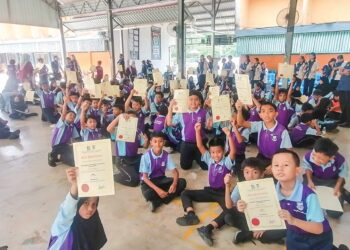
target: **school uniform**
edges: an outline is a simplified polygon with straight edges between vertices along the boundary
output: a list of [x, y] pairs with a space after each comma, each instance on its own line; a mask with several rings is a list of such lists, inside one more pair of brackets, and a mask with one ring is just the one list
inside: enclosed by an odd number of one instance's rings
[[[208, 166], [208, 179], [209, 185], [203, 189], [197, 190], [185, 190], [181, 195], [182, 204], [185, 212], [188, 207], [193, 207], [193, 201], [198, 202], [217, 202], [223, 210], [226, 210], [225, 201], [225, 186], [224, 179], [225, 175], [229, 173], [233, 170], [234, 166], [234, 161], [231, 160], [229, 156], [224, 157], [220, 162], [216, 163], [211, 157], [209, 151], [207, 151], [202, 155], [202, 159]], [[214, 220], [218, 225], [220, 227], [225, 224], [224, 218], [225, 214], [221, 214], [216, 218]]]
[[87, 128], [80, 130], [80, 134], [83, 141], [88, 141], [97, 140], [102, 138], [101, 130], [97, 128], [96, 129], [92, 129]]
[[[149, 149], [141, 158], [140, 168], [139, 171], [141, 175], [145, 173], [147, 174], [149, 179], [158, 187], [162, 189], [167, 192], [172, 184], [173, 182], [173, 178], [168, 177], [164, 174], [168, 170], [170, 171], [175, 169], [176, 166], [171, 157], [169, 153], [164, 150], [158, 156], [154, 154], [152, 149]], [[186, 180], [182, 178], [178, 179], [177, 187], [175, 193], [170, 194], [164, 198], [160, 198], [156, 192], [151, 188], [142, 180], [141, 183], [141, 190], [143, 195], [146, 200], [152, 202], [156, 201], [161, 202], [167, 204], [176, 197], [179, 196], [186, 186]]]
[[296, 82], [294, 86], [296, 89], [296, 87], [300, 87], [301, 85], [302, 79], [304, 78], [305, 70], [305, 63], [299, 63], [299, 62], [295, 64], [294, 73], [296, 74], [296, 78], [297, 78]]
[[260, 112], [258, 108], [254, 106], [254, 108], [253, 106], [250, 110], [249, 108], [249, 116], [248, 121], [252, 122], [261, 121], [261, 119], [259, 115], [259, 111]]
[[287, 101], [286, 101], [282, 103], [278, 101], [274, 101], [274, 103], [277, 107], [278, 116], [277, 116], [276, 120], [287, 129], [289, 122], [291, 118], [295, 112], [293, 108], [291, 107], [291, 103]]
[[261, 89], [254, 89], [253, 95], [255, 99], [259, 100], [264, 99], [265, 95], [265, 92]]
[[87, 112], [87, 116], [90, 117], [94, 117], [92, 118], [96, 119], [98, 129], [99, 128], [101, 127], [101, 117], [103, 114], [103, 112], [99, 109], [95, 109], [91, 107]]
[[258, 132], [258, 137], [257, 144], [259, 153], [257, 157], [265, 161], [266, 166], [270, 165], [272, 157], [280, 148], [292, 148], [292, 144], [287, 129], [276, 121], [274, 127], [267, 129], [263, 121], [258, 122], [251, 122], [250, 132], [253, 133]]
[[333, 241], [332, 231], [328, 221], [324, 216], [323, 212], [320, 206], [318, 198], [314, 192], [304, 184], [298, 181], [296, 181], [293, 192], [289, 197], [285, 197], [281, 192], [281, 188], [280, 183], [277, 183], [276, 188], [278, 198], [282, 209], [289, 211], [292, 216], [301, 220], [322, 223], [323, 225], [323, 233], [319, 234], [315, 234], [309, 233], [295, 226], [289, 225], [286, 221], [287, 230], [286, 243], [287, 249], [310, 250], [315, 249], [328, 250], [332, 249]]
[[207, 113], [205, 109], [199, 107], [196, 111], [183, 113], [177, 113], [173, 118], [172, 124], [176, 125], [180, 123], [181, 129], [182, 140], [180, 148], [180, 164], [181, 168], [186, 169], [191, 169], [193, 160], [197, 162], [203, 170], [207, 170], [208, 166], [201, 160], [201, 155], [196, 145], [196, 133], [194, 128], [196, 123], [200, 121], [202, 128], [201, 135], [205, 142], [206, 138], [204, 131], [205, 126], [207, 117]]
[[[243, 141], [239, 143], [236, 135], [232, 130], [230, 134], [230, 135], [233, 140], [236, 149], [235, 160], [235, 174], [238, 176], [239, 180], [242, 180], [243, 178], [241, 167], [242, 162], [245, 160], [246, 156], [245, 157], [246, 144], [248, 143], [249, 139], [249, 129], [243, 127], [239, 127], [241, 128], [238, 128], [238, 132], [240, 133], [243, 138]], [[226, 145], [229, 146], [228, 143], [228, 140], [226, 140]], [[229, 147], [228, 147], [227, 151], [229, 151]]]
[[252, 82], [252, 87], [254, 87], [254, 85], [260, 81], [261, 75], [262, 70], [261, 65], [260, 63], [256, 63], [258, 64], [254, 64], [252, 69], [253, 71], [253, 78], [251, 84]]
[[230, 86], [232, 86], [234, 82], [234, 71], [236, 67], [234, 63], [235, 62], [229, 61], [225, 63], [223, 68], [228, 71], [228, 80], [230, 84]]
[[79, 136], [79, 134], [76, 128], [73, 123], [70, 124], [65, 121], [61, 119], [59, 119], [54, 130], [51, 142], [52, 147], [51, 156], [54, 160], [57, 160], [59, 154], [61, 157], [61, 161], [66, 164], [71, 166], [75, 166], [74, 161], [73, 150], [70, 144], [72, 139], [80, 137]]
[[48, 250], [56, 250], [93, 249], [101, 249], [107, 241], [103, 226], [97, 210], [89, 220], [82, 219], [77, 211], [83, 203], [79, 199], [73, 198], [69, 192], [61, 205], [57, 216], [51, 228], [51, 235], [49, 243]]
[[319, 63], [317, 61], [313, 61], [311, 60], [306, 63], [306, 69], [305, 74], [304, 85], [303, 94], [309, 96], [311, 96], [314, 88], [315, 79], [316, 73], [319, 67]]
[[[327, 164], [323, 165], [317, 165], [314, 161], [312, 157], [312, 152], [310, 149], [305, 155], [303, 159], [302, 164], [303, 169], [312, 171], [312, 180], [315, 185], [326, 186], [334, 188], [339, 177], [343, 177], [341, 178], [347, 179], [348, 175], [348, 166], [344, 158], [341, 154], [337, 153], [334, 158], [330, 160]], [[344, 213], [342, 212], [332, 211], [326, 210], [327, 214], [332, 217], [338, 218]], [[340, 190], [343, 195], [344, 192], [344, 183]], [[340, 203], [343, 204], [343, 200], [340, 196]], [[305, 181], [306, 183], [306, 178]]]
[[53, 124], [57, 123], [57, 122], [59, 118], [59, 114], [57, 113], [55, 113], [55, 97], [56, 93], [52, 91], [44, 91], [40, 89], [36, 89], [36, 94], [39, 96], [42, 110], [42, 120], [44, 121], [48, 121]]
[[[246, 234], [246, 241], [253, 240], [253, 233], [249, 231], [249, 229], [246, 218], [244, 213], [238, 211], [236, 206], [232, 207], [234, 208], [228, 209], [226, 210], [225, 217], [225, 222], [226, 224], [237, 228]], [[258, 239], [263, 243], [279, 243], [284, 238], [286, 234], [286, 230], [284, 229], [280, 229], [282, 230], [269, 230], [265, 231], [261, 237]], [[242, 199], [240, 197], [238, 186], [236, 185], [231, 194], [231, 198], [232, 202], [236, 205], [238, 201], [238, 200]]]
[[116, 162], [117, 172], [114, 176], [114, 180], [119, 183], [128, 186], [134, 187], [138, 186], [140, 182], [139, 169], [141, 159], [141, 155], [138, 152], [138, 148], [144, 145], [144, 141], [140, 130], [137, 131], [134, 142], [129, 142], [119, 141], [118, 138], [115, 138], [115, 134], [111, 134], [111, 140], [115, 139], [116, 143]]
[[299, 123], [298, 125], [293, 128], [290, 134], [291, 139], [294, 147], [306, 147], [311, 146], [320, 138], [322, 137], [318, 136], [317, 135], [317, 130], [313, 128], [312, 128], [308, 125], [303, 123]]

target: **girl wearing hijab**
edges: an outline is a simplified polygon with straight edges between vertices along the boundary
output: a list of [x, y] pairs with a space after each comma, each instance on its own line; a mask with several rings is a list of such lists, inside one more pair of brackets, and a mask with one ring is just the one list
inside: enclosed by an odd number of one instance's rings
[[76, 173], [77, 168], [71, 168], [66, 169], [67, 178], [71, 186], [70, 190], [61, 206], [58, 214], [51, 229], [51, 236], [48, 248], [48, 250], [97, 250], [102, 248], [107, 241], [106, 235], [97, 210], [99, 199], [98, 197], [82, 198], [78, 198], [78, 191]]

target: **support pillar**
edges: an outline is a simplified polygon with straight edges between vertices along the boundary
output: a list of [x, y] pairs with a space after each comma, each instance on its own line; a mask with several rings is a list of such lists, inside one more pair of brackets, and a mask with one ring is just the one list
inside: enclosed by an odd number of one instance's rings
[[178, 15], [177, 36], [177, 54], [178, 72], [181, 74], [181, 78], [184, 79], [185, 77], [185, 49], [185, 30], [184, 21], [185, 5], [184, 0], [178, 0]]
[[56, 7], [57, 9], [58, 21], [60, 33], [60, 36], [61, 52], [62, 63], [61, 61], [62, 65], [63, 63], [62, 67], [64, 70], [66, 63], [66, 59], [67, 55], [65, 39], [64, 35], [63, 24], [62, 18], [61, 16], [59, 3], [57, 1]]
[[285, 38], [285, 62], [289, 64], [290, 64], [291, 60], [292, 49], [293, 45], [293, 37], [294, 33], [295, 19], [297, 4], [297, 0], [290, 0], [289, 13], [288, 17], [288, 21], [287, 30]]
[[110, 44], [109, 48], [111, 63], [111, 80], [115, 79], [116, 75], [116, 71], [115, 52], [114, 41], [113, 22], [113, 15], [112, 11], [113, 7], [112, 4], [112, 0], [108, 0], [108, 10], [107, 14], [109, 38], [109, 44]]

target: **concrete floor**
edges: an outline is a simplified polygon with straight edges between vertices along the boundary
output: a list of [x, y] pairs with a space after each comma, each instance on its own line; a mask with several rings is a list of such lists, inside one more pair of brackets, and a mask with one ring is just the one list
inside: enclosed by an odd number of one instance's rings
[[[46, 249], [50, 235], [50, 229], [59, 207], [69, 189], [65, 175], [66, 167], [62, 165], [52, 168], [47, 165], [47, 154], [50, 149], [50, 143], [51, 129], [47, 123], [42, 123], [38, 117], [32, 117], [25, 121], [8, 121], [11, 129], [21, 129], [21, 138], [14, 141], [0, 139], [0, 246], [8, 245], [10, 250], [29, 249], [38, 250]], [[108, 241], [104, 249], [120, 250], [129, 249], [179, 249], [183, 250], [192, 249], [209, 249], [200, 238], [195, 230], [199, 226], [188, 227], [181, 227], [176, 224], [175, 219], [183, 214], [181, 202], [178, 198], [168, 205], [162, 207], [154, 214], [149, 212], [148, 207], [141, 194], [140, 188], [130, 188], [115, 184], [116, 196], [101, 197], [99, 208], [100, 215], [107, 235]], [[235, 228], [225, 227], [214, 232], [215, 243], [213, 249], [259, 249], [282, 250], [286, 247], [275, 245], [262, 245], [258, 241], [256, 246], [251, 243], [235, 246], [231, 243]], [[335, 244], [345, 243], [350, 246], [349, 230], [350, 218], [350, 205], [346, 203], [345, 208], [346, 212], [339, 221], [331, 220], [334, 233]], [[180, 175], [188, 180], [188, 188], [201, 188], [207, 184], [207, 172], [200, 171], [197, 166], [193, 170], [185, 171], [180, 171]], [[218, 205], [213, 203], [207, 204], [196, 204], [195, 208], [201, 220], [201, 225], [206, 224], [220, 212]], [[341, 152], [345, 155], [348, 162], [350, 162], [350, 129], [340, 129], [339, 133], [330, 135], [338, 144]], [[247, 155], [252, 156], [256, 154], [256, 148], [248, 147]], [[173, 154], [174, 160], [179, 163], [179, 154]], [[0, 117], [8, 119], [5, 114], [0, 113]], [[30, 109], [38, 111], [38, 106]], [[297, 152], [302, 154], [302, 150]]]

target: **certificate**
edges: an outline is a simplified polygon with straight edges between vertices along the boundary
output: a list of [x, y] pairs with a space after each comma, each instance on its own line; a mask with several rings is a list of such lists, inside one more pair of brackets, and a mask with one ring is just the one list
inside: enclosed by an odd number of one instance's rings
[[244, 74], [235, 74], [236, 90], [237, 88], [238, 99], [244, 103], [245, 104], [250, 105], [254, 104], [252, 102], [252, 95], [251, 86], [249, 80], [249, 76]]
[[190, 75], [196, 75], [196, 71], [195, 68], [191, 67], [190, 66], [187, 70], [187, 74]]
[[294, 70], [294, 65], [290, 65], [285, 63], [279, 63], [278, 66], [278, 76], [282, 77], [283, 78], [287, 78], [291, 79], [293, 78]]
[[262, 179], [250, 181], [245, 181], [237, 183], [240, 195], [242, 200], [246, 202], [247, 206], [244, 212], [247, 222], [250, 231], [284, 229], [286, 228], [284, 220], [278, 216], [278, 212], [281, 210], [274, 183], [272, 178], [265, 178], [267, 179]]
[[220, 96], [214, 96], [211, 101], [211, 105], [213, 117], [213, 122], [217, 122], [230, 121], [232, 117], [230, 100], [229, 95], [222, 95]]
[[189, 90], [187, 89], [178, 89], [174, 91], [174, 99], [176, 103], [173, 108], [173, 112], [178, 113], [184, 113], [188, 111], [188, 106]]
[[173, 92], [175, 89], [179, 89], [180, 88], [179, 81], [177, 80], [170, 80], [170, 88]]
[[65, 70], [67, 71], [65, 71], [66, 75], [66, 78], [67, 86], [72, 83], [76, 83], [74, 84], [78, 83], [77, 76], [77, 75], [76, 71]]
[[25, 94], [25, 96], [24, 100], [27, 102], [34, 102], [34, 99], [35, 91], [29, 90], [27, 90]]
[[120, 141], [129, 142], [135, 142], [136, 134], [137, 132], [138, 118], [134, 117], [130, 117], [126, 120], [123, 115], [120, 115], [119, 117], [119, 121], [117, 129], [116, 140]]
[[77, 177], [78, 193], [78, 197], [89, 197], [111, 195], [115, 194], [113, 175], [112, 152], [110, 139], [105, 139], [103, 140], [98, 140], [82, 142], [73, 143], [74, 157], [76, 167], [79, 169]]
[[220, 94], [220, 86], [212, 86], [210, 87], [209, 88], [208, 95], [211, 100], [214, 97], [218, 97]]
[[133, 95], [138, 96], [146, 96], [147, 92], [148, 85], [147, 80], [148, 79], [136, 79], [138, 78], [134, 79], [134, 88], [137, 92]]
[[88, 89], [91, 96], [95, 98], [101, 98], [102, 96], [102, 88], [101, 84], [94, 84], [94, 87], [92, 89]]
[[228, 75], [228, 70], [224, 69], [222, 69], [221, 72], [221, 77], [227, 77]]
[[214, 80], [213, 74], [209, 72], [207, 72], [206, 75], [206, 81], [210, 86], [214, 86], [215, 85]]
[[316, 186], [316, 187], [315, 191], [317, 195], [320, 202], [320, 205], [322, 209], [327, 209], [327, 210], [343, 212], [343, 209], [339, 200], [337, 196], [334, 195], [334, 191], [333, 188], [324, 186]]
[[25, 80], [22, 84], [22, 86], [25, 91], [29, 91], [32, 90], [30, 83], [26, 81]]
[[187, 79], [181, 79], [179, 83], [180, 86], [178, 86], [182, 89], [187, 89]]
[[123, 65], [119, 64], [117, 64], [117, 68], [118, 72], [123, 72], [124, 70], [123, 69]]
[[106, 96], [116, 97], [120, 97], [120, 90], [119, 85], [112, 85], [109, 83], [107, 83], [106, 90], [106, 92], [102, 91], [104, 93], [108, 95]]
[[157, 71], [155, 72], [153, 72], [153, 79], [154, 85], [162, 85], [164, 84], [164, 80], [162, 75], [161, 72]]

